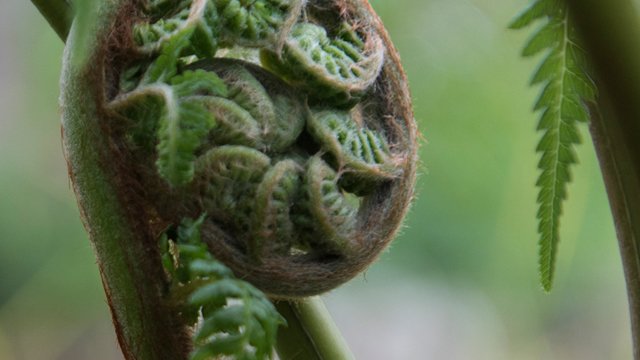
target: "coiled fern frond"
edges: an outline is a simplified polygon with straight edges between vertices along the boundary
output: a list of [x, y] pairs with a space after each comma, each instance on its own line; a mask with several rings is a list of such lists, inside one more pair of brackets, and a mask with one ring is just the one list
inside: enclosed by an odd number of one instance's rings
[[[80, 45], [83, 34], [74, 26], [69, 42], [78, 52], [68, 52], [64, 75], [64, 133], [70, 173], [99, 257], [121, 342], [128, 358], [181, 359], [190, 348], [194, 359], [228, 356], [243, 359], [267, 359], [279, 319], [260, 290], [274, 298], [287, 300], [314, 295], [333, 289], [366, 269], [394, 237], [413, 197], [416, 173], [417, 131], [404, 72], [386, 31], [366, 0], [111, 0], [98, 2], [96, 22]], [[339, 117], [339, 132], [349, 138], [335, 145], [334, 138], [322, 125], [312, 131], [313, 114], [310, 105]], [[200, 311], [204, 319], [191, 343], [184, 337]], [[145, 340], [138, 350], [139, 335], [149, 330], [148, 322], [163, 344]], [[296, 58], [294, 49], [307, 39], [319, 47]], [[165, 275], [153, 246], [163, 232], [161, 243]], [[276, 54], [272, 62], [261, 63], [259, 53]], [[269, 72], [265, 63], [286, 71]], [[198, 221], [187, 220], [205, 213]], [[216, 259], [233, 271], [235, 278]]]
[[304, 88], [316, 99], [327, 100], [337, 105], [344, 105], [348, 107], [357, 101], [373, 83], [378, 76], [384, 60], [384, 50], [380, 38], [372, 32], [361, 35], [351, 26], [343, 23], [336, 35], [331, 38], [324, 27], [311, 23], [299, 23], [294, 26], [286, 39], [282, 54], [267, 50], [261, 53], [262, 62], [266, 67], [278, 74], [291, 83]]
[[312, 157], [307, 163], [306, 172], [302, 188], [302, 196], [299, 207], [303, 210], [293, 218], [303, 230], [305, 229], [303, 238], [313, 246], [333, 254], [346, 254], [353, 253], [358, 247], [353, 236], [356, 230], [356, 217], [358, 210], [358, 206], [348, 200], [338, 185], [339, 176], [326, 162], [319, 157]]
[[546, 51], [544, 59], [533, 76], [530, 84], [543, 84], [543, 89], [533, 109], [541, 112], [538, 128], [543, 134], [537, 147], [541, 156], [538, 166], [541, 172], [536, 184], [540, 188], [537, 201], [539, 205], [538, 214], [540, 239], [539, 244], [539, 267], [541, 283], [545, 291], [549, 291], [552, 287], [559, 234], [559, 226], [563, 202], [567, 196], [567, 185], [571, 180], [570, 166], [577, 162], [574, 146], [581, 142], [577, 124], [589, 121], [590, 116], [587, 103], [594, 101], [596, 96], [596, 86], [587, 73], [583, 50], [580, 46], [578, 37], [572, 25], [566, 6], [559, 0], [538, 0], [513, 21], [510, 27], [516, 29], [527, 27], [537, 21], [545, 22], [527, 42], [522, 52], [522, 56], [529, 57]]

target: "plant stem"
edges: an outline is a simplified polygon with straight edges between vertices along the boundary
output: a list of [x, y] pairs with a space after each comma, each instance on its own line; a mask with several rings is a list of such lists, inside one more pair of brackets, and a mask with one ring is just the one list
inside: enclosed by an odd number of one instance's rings
[[628, 0], [567, 0], [574, 22], [583, 39], [587, 51], [595, 71], [596, 80], [601, 90], [599, 103], [603, 116], [594, 113], [591, 130], [608, 194], [616, 228], [627, 285], [634, 352], [634, 359], [640, 359], [640, 138], [640, 47], [638, 43], [640, 39], [640, 25], [638, 21], [638, 15], [632, 2]]
[[85, 226], [89, 233], [95, 252], [118, 340], [126, 360], [185, 360], [191, 346], [187, 330], [173, 304], [167, 298], [164, 272], [158, 254], [157, 240], [149, 231], [143, 209], [131, 201], [131, 195], [124, 192], [122, 183], [125, 176], [114, 164], [113, 147], [103, 130], [101, 121], [103, 114], [100, 108], [101, 94], [94, 84], [104, 75], [95, 64], [103, 59], [85, 58], [85, 54], [95, 54], [102, 32], [111, 25], [124, 0], [113, 1], [102, 1], [96, 11], [96, 20], [83, 27], [74, 22], [66, 42], [61, 83], [63, 87], [61, 96], [63, 141], [69, 172]]
[[298, 301], [288, 301], [276, 302], [277, 309], [287, 320], [288, 326], [279, 329], [277, 345], [277, 351], [281, 360], [348, 360], [355, 359], [348, 346], [323, 303], [320, 297], [316, 296]]
[[36, 7], [54, 30], [63, 41], [66, 41], [73, 18], [73, 12], [71, 6], [64, 0], [30, 0]]

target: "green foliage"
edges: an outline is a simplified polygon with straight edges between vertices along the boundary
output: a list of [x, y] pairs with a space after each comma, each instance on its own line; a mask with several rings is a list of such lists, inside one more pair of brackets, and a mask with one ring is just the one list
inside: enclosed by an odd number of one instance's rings
[[333, 157], [334, 161], [341, 165], [345, 171], [340, 184], [350, 191], [362, 195], [366, 195], [376, 188], [377, 184], [394, 178], [399, 175], [396, 163], [383, 136], [355, 122], [349, 112], [321, 110], [312, 113], [307, 123], [307, 129], [314, 139]]
[[266, 50], [262, 51], [261, 58], [263, 65], [289, 82], [308, 91], [312, 98], [328, 101], [336, 105], [350, 106], [357, 102], [364, 93], [373, 83], [380, 73], [384, 59], [384, 50], [380, 39], [374, 34], [367, 34], [366, 38], [360, 35], [347, 24], [343, 24], [339, 32], [333, 36], [329, 35], [324, 27], [310, 23], [299, 23], [294, 26], [286, 39], [282, 53]]
[[[387, 230], [378, 231], [358, 226], [361, 205], [372, 206], [377, 202], [361, 198], [386, 194], [377, 190], [401, 177], [404, 169], [413, 169], [406, 162], [415, 159], [401, 148], [412, 142], [412, 126], [405, 124], [401, 110], [394, 105], [374, 112], [372, 104], [390, 100], [378, 91], [369, 92], [380, 74], [385, 52], [382, 40], [372, 24], [344, 22], [349, 18], [338, 4], [332, 7], [336, 20], [316, 19], [327, 10], [324, 4], [313, 4], [300, 0], [157, 0], [147, 4], [147, 16], [133, 27], [136, 58], [116, 72], [120, 77], [118, 95], [107, 105], [119, 114], [130, 154], [144, 166], [154, 163], [159, 177], [171, 188], [153, 178], [148, 193], [165, 192], [178, 214], [207, 213], [218, 229], [235, 240], [224, 244], [243, 254], [250, 277], [265, 272], [272, 279], [296, 278], [278, 273], [289, 270], [283, 263], [294, 261], [304, 267], [323, 267], [318, 260], [327, 257], [336, 262], [358, 259], [358, 250], [365, 249], [368, 258], [375, 243], [381, 251], [402, 211], [392, 212], [392, 220], [375, 224]], [[259, 66], [259, 51], [282, 51], [294, 57], [300, 42], [307, 45], [300, 57], [308, 62], [301, 65], [300, 79], [287, 83], [283, 77]], [[252, 279], [274, 294], [291, 296], [309, 284], [271, 284], [259, 278]], [[202, 51], [208, 44], [252, 54], [247, 61], [226, 57], [226, 50], [214, 53]], [[314, 103], [321, 102], [324, 117], [313, 119], [307, 103], [311, 96]], [[171, 206], [154, 197], [149, 201], [169, 215]], [[406, 135], [408, 141], [394, 148], [387, 145], [389, 135], [399, 141]], [[368, 238], [359, 235], [358, 230], [376, 233]], [[410, 197], [411, 188], [400, 192]], [[173, 214], [167, 221], [172, 223], [178, 215]], [[346, 279], [343, 275], [335, 274], [334, 279]], [[337, 139], [335, 133], [348, 135]], [[306, 9], [307, 17], [298, 16]], [[353, 265], [355, 272], [363, 267]]]
[[199, 360], [212, 359], [222, 355], [231, 356], [235, 359], [270, 359], [275, 340], [277, 328], [285, 323], [265, 294], [246, 282], [235, 278], [230, 270], [211, 255], [200, 237], [200, 227], [205, 220], [205, 215], [195, 220], [185, 218], [172, 235], [165, 233], [160, 244], [163, 254], [163, 261], [166, 269], [171, 274], [174, 287], [186, 288], [190, 290], [185, 297], [184, 317], [192, 321], [200, 311], [203, 317], [194, 335], [194, 349], [190, 356], [190, 360]]
[[226, 84], [214, 73], [198, 69], [196, 70], [188, 70], [172, 78], [170, 82], [174, 90], [176, 96], [180, 97], [195, 96], [228, 96], [228, 90]]
[[250, 47], [271, 46], [277, 42], [281, 32], [287, 30], [290, 23], [294, 22], [299, 15], [302, 0], [257, 0], [253, 1], [231, 0], [211, 0], [215, 5], [220, 17], [219, 25], [222, 41], [225, 45], [238, 45]]
[[231, 62], [212, 70], [218, 73], [227, 85], [229, 89], [227, 97], [210, 97], [203, 101], [207, 107], [216, 117], [218, 126], [210, 135], [210, 139], [217, 144], [229, 144], [249, 146], [267, 152], [280, 152], [290, 147], [296, 140], [304, 128], [304, 107], [302, 99], [295, 94], [291, 89], [266, 71], [253, 69], [254, 75], [245, 64]]
[[[195, 152], [201, 146], [210, 130], [215, 127], [215, 118], [203, 102], [203, 98], [217, 96], [227, 96], [228, 90], [224, 82], [214, 73], [201, 70], [187, 70], [177, 74], [182, 51], [189, 46], [192, 30], [186, 29], [177, 33], [168, 41], [164, 43], [160, 54], [146, 69], [137, 87], [117, 101], [114, 107], [118, 112], [135, 120], [136, 130], [132, 133], [133, 138], [143, 142], [149, 140], [148, 131], [156, 129], [157, 143], [156, 147], [158, 155], [156, 165], [161, 176], [173, 186], [182, 186], [191, 181], [194, 175]], [[140, 71], [138, 65], [125, 72], [123, 84], [132, 84], [133, 74]], [[156, 109], [158, 103], [162, 103], [160, 115]], [[137, 145], [146, 148], [148, 144]]]
[[201, 199], [206, 210], [219, 219], [224, 220], [238, 229], [245, 230], [249, 228], [253, 214], [253, 203], [257, 187], [271, 164], [271, 158], [257, 150], [248, 147], [235, 145], [225, 145], [211, 149], [197, 159], [196, 168], [198, 175], [197, 181], [200, 189]]
[[195, 71], [187, 71], [171, 79], [174, 100], [168, 99], [166, 109], [159, 121], [158, 137], [159, 141], [157, 147], [158, 155], [157, 166], [160, 174], [173, 185], [184, 185], [192, 180], [194, 173], [195, 150], [202, 144], [205, 137], [215, 124], [213, 116], [199, 100], [188, 97], [196, 95], [203, 96], [224, 95], [228, 92], [222, 80], [213, 73], [197, 70]]
[[160, 125], [158, 131], [158, 159], [156, 163], [159, 172], [171, 185], [180, 186], [190, 182], [194, 174], [195, 150], [199, 147], [208, 131], [215, 125], [213, 117], [206, 108], [197, 102], [187, 100], [185, 101], [171, 102], [167, 103], [166, 109], [159, 120]]
[[[214, 56], [218, 46], [218, 26], [211, 26], [219, 21], [216, 10], [210, 1], [183, 1], [175, 3], [164, 1], [152, 3], [148, 11], [151, 15], [162, 14], [166, 16], [152, 23], [140, 22], [134, 28], [133, 37], [141, 52], [148, 53], [155, 53], [161, 50], [165, 44], [184, 32], [189, 32], [190, 46], [183, 50], [183, 55], [192, 54], [209, 57]], [[171, 6], [176, 7], [171, 10]]]
[[266, 246], [272, 252], [286, 254], [292, 245], [295, 235], [295, 230], [290, 210], [297, 199], [300, 186], [302, 169], [295, 161], [289, 159], [278, 162], [265, 173], [262, 181], [256, 190], [254, 213], [252, 227], [250, 253], [258, 262], [261, 258]]
[[562, 210], [562, 202], [567, 198], [567, 184], [571, 181], [570, 166], [578, 162], [573, 147], [580, 142], [577, 124], [589, 121], [589, 111], [585, 103], [594, 101], [596, 96], [595, 85], [586, 72], [582, 48], [578, 45], [576, 33], [571, 24], [567, 9], [556, 0], [538, 0], [512, 22], [511, 28], [518, 29], [528, 26], [538, 20], [545, 20], [544, 25], [539, 28], [525, 45], [521, 55], [528, 57], [546, 51], [544, 58], [531, 80], [531, 85], [542, 84], [543, 89], [534, 107], [534, 111], [542, 111], [538, 127], [543, 134], [536, 149], [541, 155], [538, 166], [541, 172], [536, 184], [540, 189], [538, 197], [539, 208], [538, 212], [540, 240], [539, 245], [539, 267], [542, 286], [548, 292], [552, 287], [555, 260], [559, 238], [559, 223]]
[[193, 29], [186, 28], [177, 33], [166, 42], [162, 44], [162, 50], [158, 57], [150, 64], [143, 77], [140, 85], [154, 84], [160, 82], [167, 82], [178, 73], [178, 62], [184, 49], [189, 46], [190, 37], [193, 33]]
[[296, 224], [307, 231], [301, 231], [304, 240], [308, 242], [315, 248], [319, 248], [333, 254], [344, 254], [353, 252], [356, 247], [352, 241], [356, 228], [356, 217], [359, 206], [349, 201], [338, 185], [339, 176], [324, 160], [316, 156], [308, 160], [305, 176], [302, 186], [302, 192], [299, 211], [294, 218]]
[[192, 31], [191, 46], [186, 52], [195, 54], [202, 57], [213, 57], [219, 45], [226, 47], [232, 47], [236, 45], [251, 47], [271, 46], [276, 43], [281, 31], [289, 28], [294, 23], [300, 12], [301, 0], [264, 0], [252, 1], [230, 0], [200, 0], [196, 1], [180, 1], [172, 3], [168, 1], [156, 1], [152, 3], [148, 11], [151, 16], [160, 14], [165, 16], [152, 23], [141, 22], [134, 27], [134, 38], [141, 51], [149, 53], [156, 52], [178, 32], [188, 29]]

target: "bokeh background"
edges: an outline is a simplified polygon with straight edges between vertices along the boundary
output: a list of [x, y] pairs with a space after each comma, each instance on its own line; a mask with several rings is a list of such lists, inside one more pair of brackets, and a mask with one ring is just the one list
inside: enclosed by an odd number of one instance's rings
[[[575, 169], [568, 202], [564, 209], [555, 288], [551, 294], [543, 293], [537, 280], [535, 200], [537, 117], [529, 111], [539, 89], [529, 89], [526, 84], [539, 59], [523, 60], [517, 55], [528, 33], [507, 31], [508, 21], [528, 3], [522, 0], [377, 0], [371, 2], [384, 20], [402, 56], [414, 96], [416, 114], [424, 139], [421, 151], [422, 166], [417, 199], [399, 239], [367, 273], [324, 297], [358, 359], [520, 359], [630, 359], [631, 351], [623, 277], [614, 232], [601, 179], [586, 127], [582, 129], [584, 145], [579, 147], [580, 166]], [[58, 92], [62, 44], [28, 0], [2, 0], [0, 23], [0, 360], [90, 359], [101, 360], [120, 359], [93, 254], [78, 215], [61, 150]]]

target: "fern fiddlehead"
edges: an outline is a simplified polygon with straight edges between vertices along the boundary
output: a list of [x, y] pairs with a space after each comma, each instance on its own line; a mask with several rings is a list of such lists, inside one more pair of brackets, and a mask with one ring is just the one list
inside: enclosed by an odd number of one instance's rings
[[538, 128], [543, 134], [536, 150], [542, 154], [538, 165], [541, 172], [536, 184], [540, 188], [538, 198], [538, 214], [540, 239], [539, 244], [539, 266], [541, 282], [545, 291], [550, 291], [553, 282], [554, 268], [559, 238], [559, 224], [563, 201], [567, 198], [567, 184], [571, 181], [570, 166], [578, 162], [573, 147], [580, 142], [578, 123], [589, 121], [590, 116], [585, 102], [594, 102], [596, 95], [595, 85], [587, 73], [583, 48], [579, 46], [577, 36], [570, 20], [566, 6], [557, 0], [538, 0], [513, 21], [510, 28], [517, 29], [523, 28], [539, 20], [546, 20], [545, 24], [532, 36], [523, 49], [522, 56], [529, 57], [546, 50], [546, 56], [532, 77], [531, 84], [543, 84], [544, 87], [533, 109], [541, 112]]
[[[378, 256], [395, 234], [412, 198], [415, 177], [416, 131], [405, 80], [396, 55], [379, 20], [363, 1], [211, 0], [155, 1], [138, 10], [141, 14], [122, 20], [117, 16], [138, 3], [127, 0], [104, 4], [106, 30], [95, 34], [100, 46], [92, 50], [94, 63], [69, 71], [69, 99], [77, 99], [77, 89], [88, 89], [91, 96], [87, 102], [65, 107], [65, 131], [72, 140], [75, 128], [83, 128], [88, 113], [99, 123], [90, 133], [99, 139], [101, 160], [91, 162], [108, 175], [116, 194], [115, 203], [124, 210], [123, 219], [138, 218], [133, 227], [121, 227], [146, 240], [140, 247], [151, 254], [149, 243], [160, 240], [160, 256], [152, 256], [145, 268], [156, 272], [159, 262], [167, 268], [168, 279], [153, 283], [161, 289], [169, 283], [169, 292], [149, 292], [166, 296], [156, 300], [165, 306], [192, 305], [177, 309], [184, 326], [194, 326], [194, 309], [201, 310], [206, 321], [196, 333], [191, 354], [194, 359], [223, 355], [260, 359], [269, 357], [273, 330], [279, 323], [276, 316], [267, 316], [266, 297], [252, 286], [274, 298], [295, 298], [325, 292], [354, 277]], [[223, 57], [230, 48], [276, 56], [261, 63], [256, 55], [249, 62]], [[305, 39], [318, 42], [320, 52], [303, 53], [296, 61], [295, 48]], [[180, 233], [195, 232], [193, 218], [197, 218], [199, 240]], [[279, 71], [304, 58], [291, 74]], [[223, 262], [238, 277], [232, 280], [222, 268]], [[76, 149], [83, 144], [69, 140], [68, 149]], [[70, 159], [71, 174], [79, 173]], [[81, 192], [85, 182], [79, 181], [76, 191]], [[116, 248], [125, 246], [115, 237]]]

